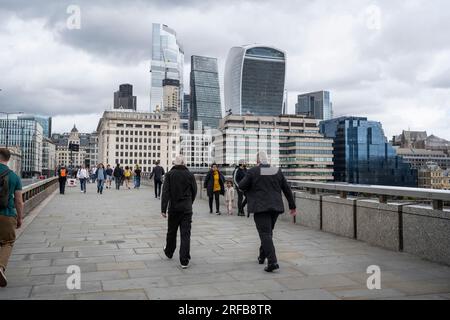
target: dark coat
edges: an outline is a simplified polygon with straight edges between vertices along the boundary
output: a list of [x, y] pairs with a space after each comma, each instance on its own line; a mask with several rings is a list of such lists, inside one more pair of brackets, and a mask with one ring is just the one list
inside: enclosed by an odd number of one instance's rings
[[[204, 181], [204, 188], [206, 188], [208, 197], [213, 197], [214, 191], [214, 185], [213, 170], [211, 169], [207, 174]], [[219, 182], [221, 190], [219, 194], [224, 195], [225, 193], [225, 189], [224, 185], [225, 179], [224, 175], [219, 171]]]
[[167, 208], [169, 213], [192, 213], [192, 205], [196, 197], [197, 189], [196, 181], [194, 175], [184, 166], [180, 165], [176, 165], [166, 174], [163, 186], [161, 201], [161, 212], [167, 212]]
[[122, 178], [124, 174], [124, 172], [122, 168], [120, 167], [115, 167], [113, 172], [113, 176], [116, 178]]
[[262, 165], [249, 169], [244, 179], [239, 184], [239, 189], [243, 190], [246, 194], [248, 202], [248, 212], [256, 214], [263, 212], [269, 212], [284, 213], [284, 207], [281, 192], [283, 192], [288, 201], [289, 209], [294, 209], [296, 208], [294, 196], [285, 178], [280, 169], [269, 165]]
[[150, 179], [154, 178], [154, 181], [162, 181], [162, 177], [164, 176], [165, 172], [162, 166], [156, 165], [153, 169], [150, 176]]
[[239, 166], [237, 167], [236, 167], [233, 173], [233, 182], [236, 188], [238, 188], [238, 185], [242, 180], [245, 176], [247, 172], [247, 170], [244, 166], [244, 168], [240, 168]]

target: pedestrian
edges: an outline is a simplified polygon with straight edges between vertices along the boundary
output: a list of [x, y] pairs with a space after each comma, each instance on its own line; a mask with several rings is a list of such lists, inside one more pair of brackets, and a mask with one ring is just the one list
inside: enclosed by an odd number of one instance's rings
[[106, 170], [103, 164], [101, 163], [99, 164], [98, 165], [96, 171], [95, 178], [97, 182], [97, 193], [102, 194], [105, 181], [107, 177], [106, 172]]
[[197, 188], [195, 177], [188, 169], [185, 165], [185, 160], [183, 156], [179, 155], [175, 159], [173, 168], [167, 174], [164, 181], [161, 204], [161, 215], [166, 218], [168, 212], [168, 227], [166, 241], [166, 245], [163, 250], [166, 256], [171, 259], [176, 248], [178, 227], [180, 230], [180, 235], [181, 239], [179, 255], [181, 267], [184, 269], [188, 268], [190, 259], [190, 243], [192, 216], [193, 214], [192, 206], [196, 196]]
[[243, 159], [239, 160], [239, 164], [235, 169], [233, 173], [233, 182], [235, 187], [236, 187], [238, 195], [238, 215], [241, 216], [245, 216], [244, 210], [246, 203], [247, 205], [247, 200], [243, 191], [240, 190], [238, 186], [240, 181], [245, 177], [247, 170], [245, 163]]
[[125, 187], [128, 187], [126, 188], [131, 189], [130, 186], [131, 182], [132, 172], [130, 168], [131, 167], [126, 166], [125, 168], [124, 175], [125, 183]]
[[80, 183], [81, 193], [86, 193], [86, 184], [89, 178], [89, 171], [88, 166], [83, 167], [85, 168], [82, 167], [78, 170], [77, 175], [78, 180], [79, 178]]
[[227, 210], [228, 215], [232, 215], [233, 213], [234, 200], [235, 196], [232, 181], [228, 180], [226, 183], [225, 192], [225, 203]]
[[153, 168], [151, 173], [150, 175], [150, 179], [154, 178], [154, 180], [155, 198], [160, 198], [161, 192], [161, 188], [164, 174], [165, 174], [164, 168], [160, 166], [160, 161], [158, 160]]
[[113, 171], [109, 164], [108, 163], [106, 170], [106, 187], [107, 189], [111, 189], [112, 180], [113, 176]]
[[97, 172], [97, 167], [93, 167], [91, 170], [90, 178], [90, 182], [93, 183], [97, 182], [96, 181], [97, 174], [96, 170]]
[[120, 190], [120, 187], [122, 183], [123, 175], [123, 169], [121, 168], [119, 163], [117, 163], [115, 168], [114, 169], [113, 174], [115, 182], [116, 190]]
[[58, 170], [58, 178], [59, 184], [60, 194], [64, 194], [65, 192], [65, 188], [67, 179], [68, 171], [64, 165], [62, 165]]
[[15, 229], [19, 229], [22, 225], [23, 213], [22, 184], [20, 178], [11, 170], [7, 166], [9, 159], [10, 161], [11, 154], [9, 150], [5, 148], [0, 148], [0, 287], [7, 287], [6, 270], [7, 266], [16, 237], [15, 233]]
[[141, 178], [141, 172], [142, 172], [139, 166], [137, 164], [134, 171], [134, 187], [135, 189], [139, 189], [140, 188]]
[[215, 200], [216, 206], [216, 214], [220, 216], [220, 206], [219, 199], [220, 195], [224, 195], [224, 183], [225, 179], [223, 175], [219, 170], [217, 164], [214, 163], [211, 167], [211, 169], [205, 177], [204, 186], [207, 190], [207, 194], [209, 199], [209, 203], [210, 213], [211, 215], [213, 212], [213, 200]]
[[254, 214], [254, 219], [261, 243], [258, 259], [259, 264], [264, 264], [267, 257], [268, 263], [264, 270], [270, 272], [279, 269], [275, 249], [273, 242], [273, 230], [279, 214], [284, 213], [284, 206], [281, 193], [282, 191], [287, 199], [291, 216], [296, 216], [296, 206], [292, 191], [280, 169], [269, 165], [267, 154], [263, 151], [257, 152], [257, 165], [249, 170], [244, 178], [239, 184], [239, 189], [245, 191], [248, 199], [248, 211]]

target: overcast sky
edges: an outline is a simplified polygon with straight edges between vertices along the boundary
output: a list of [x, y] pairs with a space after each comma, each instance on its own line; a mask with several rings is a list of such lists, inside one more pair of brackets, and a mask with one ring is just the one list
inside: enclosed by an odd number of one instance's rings
[[[133, 83], [139, 110], [148, 110], [150, 89], [151, 23], [165, 23], [177, 31], [178, 37], [185, 50], [185, 91], [189, 90], [190, 55], [194, 54], [218, 57], [219, 71], [222, 85], [225, 60], [231, 46], [253, 43], [273, 45], [287, 51], [287, 88], [289, 92], [289, 109], [293, 112], [297, 94], [317, 90], [330, 90], [336, 116], [345, 115], [367, 116], [371, 120], [381, 121], [388, 138], [404, 129], [424, 130], [450, 140], [450, 0], [391, 0], [387, 1], [367, 0], [324, 1], [320, 0], [237, 1], [163, 0], [159, 1], [53, 0], [0, 0], [0, 110], [48, 114], [54, 117], [54, 132], [68, 132], [75, 122], [80, 131], [94, 131], [103, 110], [111, 108], [114, 93], [121, 83]], [[66, 22], [70, 15], [66, 11], [70, 4], [77, 4], [81, 11], [81, 28], [77, 30], [68, 29]]]

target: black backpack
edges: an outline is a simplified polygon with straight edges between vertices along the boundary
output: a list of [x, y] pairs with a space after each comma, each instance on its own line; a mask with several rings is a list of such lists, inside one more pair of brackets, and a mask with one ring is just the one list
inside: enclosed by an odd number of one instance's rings
[[8, 207], [9, 199], [9, 178], [8, 180], [9, 168], [2, 173], [0, 175], [0, 210], [6, 209]]

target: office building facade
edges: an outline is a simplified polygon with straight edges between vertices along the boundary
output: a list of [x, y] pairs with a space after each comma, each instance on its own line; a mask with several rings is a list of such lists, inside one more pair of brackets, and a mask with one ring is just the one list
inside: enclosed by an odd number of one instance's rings
[[179, 100], [181, 104], [183, 100], [183, 80], [184, 58], [184, 51], [178, 39], [175, 31], [167, 26], [167, 25], [154, 23], [152, 26], [152, 45], [151, 78], [150, 103], [150, 112], [156, 111], [157, 109], [162, 110], [163, 106], [163, 79], [171, 79], [178, 80], [180, 84], [179, 90], [180, 94]]
[[47, 116], [35, 115], [19, 115], [17, 118], [21, 120], [32, 120], [36, 121], [42, 126], [43, 132], [43, 136], [49, 138], [51, 138], [52, 132], [52, 117]]
[[226, 61], [224, 83], [225, 111], [231, 109], [233, 115], [243, 115], [278, 116], [283, 113], [283, 100], [285, 87], [286, 67], [286, 53], [279, 49], [268, 46], [248, 45], [244, 46], [234, 47], [230, 50]]
[[163, 79], [163, 110], [171, 112], [181, 112], [180, 91], [180, 84], [179, 80], [169, 79]]
[[119, 90], [114, 93], [114, 103], [113, 108], [116, 109], [125, 109], [132, 110], [136, 111], [137, 107], [137, 97], [133, 95], [133, 88], [131, 84], [122, 84], [119, 86]]
[[329, 120], [333, 118], [332, 102], [330, 100], [330, 95], [329, 91], [320, 91], [298, 95], [298, 101], [295, 106], [296, 114], [320, 120]]
[[437, 165], [436, 163], [432, 162], [428, 162], [426, 165], [421, 167], [418, 171], [418, 184], [419, 188], [437, 189], [444, 190], [450, 190], [450, 170], [444, 170]]
[[206, 131], [200, 130], [190, 132], [182, 129], [180, 136], [180, 154], [184, 155], [186, 162], [187, 167], [193, 172], [198, 173], [204, 173], [208, 171], [213, 161], [212, 158], [212, 136], [211, 131], [207, 130]]
[[190, 86], [190, 129], [193, 130], [195, 122], [201, 122], [203, 127], [218, 128], [219, 122], [222, 117], [222, 110], [220, 96], [220, 89], [218, 71], [217, 59], [213, 58], [193, 55], [191, 59]]
[[122, 166], [133, 166], [138, 165], [142, 168], [143, 172], [150, 172], [157, 160], [166, 169], [170, 169], [173, 161], [179, 151], [179, 115], [175, 112], [147, 113], [138, 112], [134, 113], [123, 112], [105, 111], [97, 126], [99, 155], [98, 161], [114, 166], [118, 163]]
[[42, 175], [49, 177], [55, 176], [56, 169], [57, 167], [57, 163], [56, 144], [49, 138], [45, 137], [43, 140], [42, 163]]
[[411, 168], [409, 164], [403, 161], [401, 157], [397, 155], [392, 145], [388, 143], [380, 122], [368, 121], [367, 118], [357, 117], [341, 117], [339, 118], [323, 121], [320, 124], [321, 133], [326, 137], [334, 139], [334, 149], [333, 153], [334, 167], [334, 175], [335, 181], [357, 184], [366, 184], [396, 186], [417, 187], [417, 171]]
[[35, 120], [23, 119], [16, 118], [18, 119], [0, 119], [0, 146], [16, 147], [20, 149], [22, 160], [21, 158], [22, 177], [27, 178], [40, 175], [42, 171], [42, 155], [44, 134], [41, 124]]
[[333, 181], [332, 140], [324, 138], [319, 132], [316, 120], [294, 115], [284, 115], [276, 117], [264, 116], [243, 116], [229, 115], [222, 120], [219, 131], [215, 134], [213, 143], [214, 147], [214, 160], [221, 165], [232, 168], [242, 159], [251, 166], [256, 165], [256, 155], [258, 151], [265, 151], [269, 156], [271, 165], [280, 167], [288, 179], [306, 181]]
[[[57, 166], [65, 166], [70, 169], [77, 168], [83, 166], [88, 166], [90, 165], [88, 157], [88, 153], [90, 134], [86, 133], [80, 133], [76, 127], [76, 124], [69, 133], [58, 134], [56, 133], [52, 135], [52, 140], [56, 145], [56, 150]], [[78, 145], [78, 151], [70, 150], [69, 145]]]

